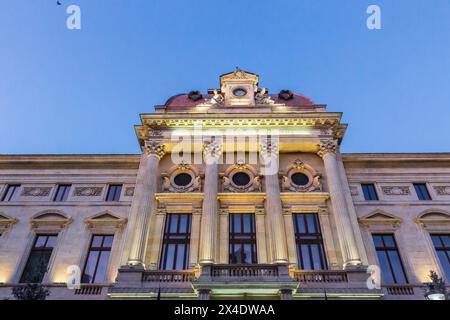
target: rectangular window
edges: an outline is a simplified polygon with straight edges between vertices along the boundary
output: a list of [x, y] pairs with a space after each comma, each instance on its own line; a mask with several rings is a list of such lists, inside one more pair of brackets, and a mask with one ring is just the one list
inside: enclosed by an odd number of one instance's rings
[[120, 200], [121, 191], [122, 189], [122, 185], [110, 185], [108, 191], [106, 199], [106, 201], [111, 202], [116, 202]]
[[109, 259], [113, 242], [114, 236], [112, 235], [93, 235], [90, 245], [81, 281], [83, 283], [104, 283], [107, 273]]
[[440, 261], [442, 267], [447, 279], [447, 282], [450, 282], [450, 234], [432, 234], [431, 237], [438, 257]]
[[160, 262], [160, 270], [183, 270], [189, 268], [189, 254], [191, 230], [191, 214], [167, 214], [166, 216], [165, 229], [163, 239], [163, 243]]
[[415, 189], [419, 200], [432, 200], [430, 195], [427, 189], [426, 184], [422, 183], [415, 183], [414, 186]]
[[378, 198], [374, 184], [361, 184], [365, 200], [372, 200], [370, 201], [378, 200]]
[[8, 185], [4, 194], [2, 198], [2, 201], [7, 202], [12, 201], [15, 194], [20, 187], [20, 185]]
[[403, 284], [407, 283], [407, 279], [399, 253], [395, 239], [393, 234], [373, 234], [373, 239], [378, 258], [380, 264], [381, 274], [384, 284]]
[[54, 202], [63, 202], [67, 200], [71, 186], [72, 185], [58, 185], [58, 187], [54, 198]]
[[57, 235], [37, 235], [32, 248], [25, 267], [20, 280], [20, 283], [41, 283], [45, 274], [47, 270], [50, 258], [52, 254], [53, 248], [55, 247], [57, 239]]
[[229, 264], [253, 264], [257, 263], [256, 233], [255, 220], [254, 214], [229, 214]]
[[303, 270], [323, 270], [327, 269], [327, 265], [323, 242], [318, 215], [314, 213], [303, 213], [301, 214], [293, 214], [298, 263], [298, 267]]

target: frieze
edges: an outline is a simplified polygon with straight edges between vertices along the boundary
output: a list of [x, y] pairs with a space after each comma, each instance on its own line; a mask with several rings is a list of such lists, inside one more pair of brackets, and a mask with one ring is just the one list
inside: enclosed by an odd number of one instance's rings
[[74, 196], [88, 197], [99, 196], [100, 196], [103, 190], [103, 187], [76, 187], [74, 191]]
[[21, 195], [23, 196], [40, 197], [44, 197], [49, 195], [52, 188], [50, 187], [24, 187], [23, 191]]
[[432, 188], [434, 188], [437, 194], [442, 196], [445, 195], [450, 195], [450, 186], [435, 186]]
[[381, 188], [384, 194], [387, 195], [409, 195], [410, 193], [410, 188], [407, 186], [382, 186]]

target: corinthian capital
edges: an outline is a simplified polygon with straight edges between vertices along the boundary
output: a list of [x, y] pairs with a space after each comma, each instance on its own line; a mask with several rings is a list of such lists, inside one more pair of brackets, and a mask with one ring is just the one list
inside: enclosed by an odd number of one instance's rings
[[268, 158], [277, 157], [279, 149], [278, 148], [278, 144], [274, 142], [270, 141], [264, 141], [260, 143], [259, 150], [260, 156], [264, 159]]
[[322, 141], [317, 145], [318, 149], [317, 153], [322, 159], [326, 154], [333, 153], [331, 154], [336, 154], [338, 149], [338, 146], [336, 141], [334, 140], [325, 140], [327, 141]]
[[155, 141], [145, 141], [145, 145], [143, 147], [143, 151], [146, 152], [147, 155], [154, 155], [158, 157], [160, 160], [165, 154], [165, 145]]
[[218, 142], [214, 141], [212, 142], [205, 142], [203, 146], [203, 153], [205, 158], [207, 162], [211, 160], [217, 161], [220, 157], [222, 154], [222, 144]]

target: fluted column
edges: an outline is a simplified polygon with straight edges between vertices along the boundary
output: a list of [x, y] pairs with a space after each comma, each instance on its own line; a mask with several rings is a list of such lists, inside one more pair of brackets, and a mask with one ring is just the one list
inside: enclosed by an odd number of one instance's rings
[[222, 153], [222, 145], [216, 142], [212, 142], [208, 143], [205, 143], [203, 152], [205, 163], [204, 195], [201, 230], [201, 246], [199, 262], [201, 264], [209, 264], [215, 262], [215, 252], [217, 233], [217, 225], [218, 207], [217, 203], [218, 183], [218, 161]]
[[131, 242], [130, 250], [127, 265], [143, 266], [144, 259], [146, 248], [150, 218], [154, 209], [154, 196], [157, 190], [157, 177], [159, 161], [165, 155], [165, 146], [157, 142], [150, 141], [146, 141], [143, 150], [143, 158], [141, 162], [135, 187], [135, 193], [132, 204], [130, 214], [130, 218], [132, 221], [132, 229], [129, 230], [130, 234]]
[[272, 142], [265, 142], [260, 145], [260, 158], [266, 170], [264, 170], [264, 180], [266, 192], [266, 212], [270, 230], [272, 243], [273, 263], [288, 263], [286, 238], [280, 193], [278, 173], [278, 145]]
[[344, 267], [357, 265], [361, 265], [361, 260], [358, 249], [349, 215], [349, 212], [346, 201], [343, 186], [343, 182], [340, 176], [336, 153], [338, 147], [336, 142], [331, 140], [321, 142], [318, 146], [318, 155], [323, 159], [326, 173], [326, 178], [328, 183], [332, 207], [339, 239], [339, 240], [344, 262]]

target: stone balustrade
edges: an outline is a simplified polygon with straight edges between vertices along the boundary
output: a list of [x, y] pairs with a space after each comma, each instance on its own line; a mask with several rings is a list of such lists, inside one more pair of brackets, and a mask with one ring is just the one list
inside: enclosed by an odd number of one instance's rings
[[156, 271], [147, 271], [143, 272], [142, 277], [142, 282], [192, 282], [195, 278], [195, 270], [160, 270]]

